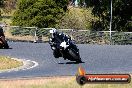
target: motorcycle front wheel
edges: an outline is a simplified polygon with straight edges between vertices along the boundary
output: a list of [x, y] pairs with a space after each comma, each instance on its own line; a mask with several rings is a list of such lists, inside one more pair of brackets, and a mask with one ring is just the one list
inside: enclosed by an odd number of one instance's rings
[[4, 40], [0, 39], [0, 48], [7, 49], [9, 49], [9, 46], [6, 40], [2, 41]]
[[5, 50], [6, 49], [9, 49], [9, 45], [8, 45], [7, 41], [6, 41], [3, 46]]
[[53, 49], [53, 54], [55, 58], [57, 58], [61, 57], [61, 55], [59, 51], [60, 50], [55, 49], [54, 51]]
[[72, 58], [71, 59], [72, 61], [81, 62], [82, 62], [80, 56], [78, 51], [78, 53], [72, 49], [69, 49], [69, 53]]

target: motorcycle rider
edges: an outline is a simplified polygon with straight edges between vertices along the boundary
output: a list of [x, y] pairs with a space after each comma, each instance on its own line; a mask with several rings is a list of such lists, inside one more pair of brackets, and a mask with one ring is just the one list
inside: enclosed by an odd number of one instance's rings
[[2, 27], [0, 25], [0, 48], [3, 43], [2, 40], [2, 37], [4, 37], [4, 35]]
[[7, 41], [5, 40], [5, 36], [3, 30], [2, 26], [1, 28], [0, 26], [0, 48], [3, 48], [8, 49], [9, 47]]
[[4, 36], [3, 28], [0, 26], [0, 37], [3, 36]]
[[78, 63], [82, 62], [79, 54], [79, 50], [72, 40], [71, 41], [71, 37], [67, 35], [65, 35], [62, 31], [61, 33], [56, 30], [57, 29], [54, 29], [50, 30], [50, 32], [52, 35], [49, 42], [52, 50], [53, 50], [53, 54], [55, 58], [63, 57], [65, 61], [67, 59], [72, 61], [76, 61], [77, 63], [80, 62]]
[[52, 29], [51, 31], [50, 29], [50, 33], [52, 33], [52, 37], [51, 41], [52, 43], [56, 43], [56, 47], [58, 48], [63, 47], [65, 49], [68, 45], [67, 46], [66, 42], [72, 39], [67, 35], [66, 35], [62, 32], [63, 33], [59, 33], [56, 29]]

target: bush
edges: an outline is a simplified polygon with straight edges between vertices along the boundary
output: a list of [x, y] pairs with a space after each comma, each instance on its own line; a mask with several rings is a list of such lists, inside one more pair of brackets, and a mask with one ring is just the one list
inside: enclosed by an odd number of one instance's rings
[[46, 27], [44, 28], [51, 27], [55, 27], [55, 25], [60, 18], [61, 18], [63, 14], [66, 10], [67, 8], [68, 0], [18, 0], [17, 7], [15, 12], [13, 16], [13, 25], [22, 26], [33, 26], [41, 28]]
[[88, 9], [82, 8], [69, 7], [68, 11], [67, 12], [62, 18], [62, 20], [61, 18], [58, 24], [57, 23], [57, 28], [64, 29], [75, 29], [84, 30], [91, 29], [92, 24], [91, 24], [93, 20], [96, 20], [98, 18], [93, 18], [95, 17], [91, 15], [91, 8]]

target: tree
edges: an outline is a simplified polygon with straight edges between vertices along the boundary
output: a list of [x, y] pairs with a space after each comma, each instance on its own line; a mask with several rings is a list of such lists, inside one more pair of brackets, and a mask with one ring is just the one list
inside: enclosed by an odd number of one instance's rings
[[2, 12], [7, 14], [11, 12], [12, 12], [13, 9], [15, 9], [17, 0], [0, 0], [0, 9], [1, 7], [0, 12], [0, 17], [2, 13]]
[[2, 15], [1, 8], [2, 8], [4, 4], [4, 0], [0, 0], [0, 20], [1, 18], [1, 13]]
[[15, 10], [17, 0], [4, 0], [4, 5], [3, 9], [4, 13], [10, 13], [14, 8]]
[[58, 21], [62, 16], [67, 9], [68, 1], [69, 0], [18, 0], [17, 7], [17, 9], [15, 13], [14, 12], [13, 21], [13, 25], [24, 26], [36, 26], [41, 28], [42, 27], [55, 27], [55, 26]]
[[4, 3], [4, 0], [0, 0], [0, 9], [3, 5]]
[[[131, 0], [113, 0], [113, 17], [112, 26], [112, 30], [119, 31], [131, 31], [128, 29], [130, 26], [130, 22], [132, 19], [132, 15], [131, 11], [132, 7], [132, 3]], [[90, 0], [87, 2], [87, 6], [90, 7], [94, 8], [92, 10], [92, 14], [95, 14], [93, 15], [99, 18], [99, 19], [96, 23], [95, 21], [95, 26], [93, 27], [100, 28], [102, 30], [107, 30], [109, 29], [110, 13], [110, 1], [112, 0]]]
[[91, 9], [85, 9], [81, 8], [69, 7], [67, 12], [66, 13], [60, 20], [58, 24], [58, 27], [56, 28], [66, 29], [70, 29], [68, 28], [73, 29], [84, 30], [91, 29], [91, 26], [93, 25], [90, 24], [92, 20], [93, 18], [94, 20], [94, 16], [91, 14], [89, 13], [91, 13]]

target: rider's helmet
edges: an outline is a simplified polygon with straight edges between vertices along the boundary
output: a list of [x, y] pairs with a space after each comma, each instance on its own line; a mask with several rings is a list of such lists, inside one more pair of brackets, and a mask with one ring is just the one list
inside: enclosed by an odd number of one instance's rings
[[57, 32], [58, 31], [54, 28], [53, 28], [49, 31], [51, 34], [52, 38], [54, 38], [54, 36]]
[[50, 33], [52, 34], [56, 32], [57, 31], [54, 27], [51, 31], [50, 29]]

